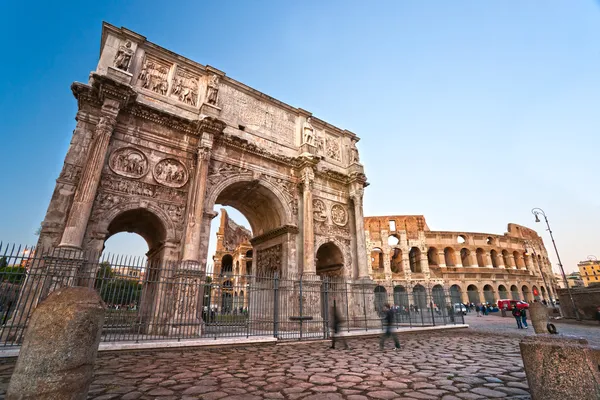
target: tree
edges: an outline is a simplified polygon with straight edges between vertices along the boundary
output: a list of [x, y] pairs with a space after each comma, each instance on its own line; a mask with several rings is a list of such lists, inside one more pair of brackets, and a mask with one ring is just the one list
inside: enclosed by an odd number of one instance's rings
[[114, 277], [114, 273], [110, 264], [108, 261], [103, 261], [105, 262], [100, 263], [97, 273], [94, 287], [97, 289], [103, 286], [103, 282], [107, 281], [110, 282]]
[[26, 275], [26, 268], [18, 265], [0, 267], [0, 282], [6, 282], [14, 284], [21, 284], [24, 279], [25, 279]]
[[0, 268], [4, 268], [8, 266], [8, 262], [5, 256], [4, 255], [1, 259], [0, 257]]

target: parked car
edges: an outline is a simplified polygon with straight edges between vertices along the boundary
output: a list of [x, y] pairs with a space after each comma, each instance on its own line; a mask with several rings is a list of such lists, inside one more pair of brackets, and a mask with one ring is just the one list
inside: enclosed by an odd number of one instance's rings
[[509, 311], [512, 311], [515, 307], [520, 310], [523, 309], [527, 309], [529, 308], [529, 304], [527, 302], [507, 299], [498, 300], [498, 308], [501, 309], [505, 309]]
[[457, 314], [461, 313], [466, 316], [467, 310], [464, 304], [459, 303], [455, 303], [457, 304], [454, 304], [454, 313]]

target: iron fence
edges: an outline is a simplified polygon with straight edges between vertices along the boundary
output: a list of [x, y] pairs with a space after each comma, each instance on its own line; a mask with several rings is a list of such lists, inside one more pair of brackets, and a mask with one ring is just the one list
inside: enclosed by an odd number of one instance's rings
[[83, 286], [95, 289], [107, 305], [107, 310], [102, 335], [102, 342], [143, 341], [174, 339], [273, 336], [281, 340], [328, 339], [332, 310], [335, 306], [344, 320], [344, 329], [348, 332], [382, 328], [383, 305], [389, 304], [395, 313], [394, 325], [401, 327], [459, 324], [464, 322], [461, 310], [455, 310], [453, 299], [448, 291], [439, 287], [429, 288], [421, 285], [396, 287], [391, 294], [370, 282], [362, 282], [340, 277], [295, 275], [278, 273], [257, 275], [217, 274], [190, 269], [179, 263], [154, 263], [142, 258], [92, 254], [66, 250], [43, 251], [39, 249], [14, 246], [0, 246], [0, 346], [14, 346], [20, 344], [30, 316], [37, 304], [58, 288], [70, 286]]

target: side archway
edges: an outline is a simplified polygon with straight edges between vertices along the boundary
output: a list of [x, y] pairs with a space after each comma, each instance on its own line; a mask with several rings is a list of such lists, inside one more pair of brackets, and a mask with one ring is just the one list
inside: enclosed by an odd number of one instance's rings
[[332, 242], [328, 242], [321, 245], [318, 249], [316, 255], [316, 273], [320, 276], [344, 276], [344, 258], [342, 252], [338, 246]]

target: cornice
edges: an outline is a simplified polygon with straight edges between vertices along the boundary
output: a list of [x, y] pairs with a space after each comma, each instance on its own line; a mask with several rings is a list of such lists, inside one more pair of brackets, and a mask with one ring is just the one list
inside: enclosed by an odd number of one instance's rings
[[267, 232], [263, 234], [250, 239], [250, 243], [254, 246], [269, 240], [280, 236], [288, 233], [297, 234], [299, 231], [298, 227], [294, 225], [284, 225], [280, 227]]
[[139, 118], [147, 120], [160, 125], [166, 126], [172, 129], [194, 135], [198, 135], [199, 131], [199, 120], [189, 120], [161, 110], [156, 109], [147, 105], [140, 103], [135, 103], [126, 110], [129, 113]]
[[269, 152], [252, 143], [247, 140], [234, 135], [224, 134], [216, 137], [216, 143], [225, 146], [233, 148], [256, 155], [287, 166], [299, 167], [301, 162], [297, 157], [289, 157]]

